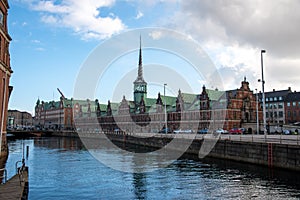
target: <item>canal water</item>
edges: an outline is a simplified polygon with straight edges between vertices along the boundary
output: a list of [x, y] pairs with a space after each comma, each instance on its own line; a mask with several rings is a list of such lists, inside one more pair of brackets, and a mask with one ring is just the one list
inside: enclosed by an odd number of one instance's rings
[[[69, 199], [73, 200], [92, 199], [273, 199], [300, 199], [300, 176], [297, 172], [278, 170], [270, 170], [264, 167], [227, 161], [206, 159], [207, 160], [199, 160], [191, 158], [180, 158], [172, 164], [167, 167], [150, 172], [144, 173], [132, 173], [116, 171], [104, 165], [94, 158], [85, 148], [79, 139], [73, 138], [37, 138], [22, 140], [9, 140], [9, 157], [6, 166], [9, 178], [15, 174], [15, 163], [24, 157], [26, 163], [29, 167], [29, 199]], [[26, 151], [27, 145], [29, 148], [29, 153], [27, 158]]]

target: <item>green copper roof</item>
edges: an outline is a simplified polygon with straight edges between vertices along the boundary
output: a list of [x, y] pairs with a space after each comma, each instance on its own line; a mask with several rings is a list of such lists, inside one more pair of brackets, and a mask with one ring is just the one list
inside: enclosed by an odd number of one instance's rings
[[214, 90], [206, 89], [206, 91], [208, 94], [210, 100], [213, 101], [218, 101], [225, 93], [224, 91]]
[[192, 104], [196, 99], [197, 98], [197, 94], [182, 93], [183, 99], [184, 102], [188, 104]]

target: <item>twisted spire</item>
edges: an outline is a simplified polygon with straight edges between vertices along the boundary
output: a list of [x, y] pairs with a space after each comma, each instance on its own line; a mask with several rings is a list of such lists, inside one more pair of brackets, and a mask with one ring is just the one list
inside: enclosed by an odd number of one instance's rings
[[142, 59], [142, 55], [141, 40], [141, 34], [140, 36], [140, 42], [139, 57], [138, 72], [138, 76], [136, 80], [135, 81], [135, 82], [144, 83], [145, 83], [143, 76], [143, 72]]

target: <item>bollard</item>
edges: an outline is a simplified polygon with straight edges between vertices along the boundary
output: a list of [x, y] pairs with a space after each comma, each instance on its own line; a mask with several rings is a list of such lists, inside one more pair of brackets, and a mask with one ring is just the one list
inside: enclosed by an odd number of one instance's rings
[[26, 159], [28, 159], [29, 153], [29, 146], [26, 146]]

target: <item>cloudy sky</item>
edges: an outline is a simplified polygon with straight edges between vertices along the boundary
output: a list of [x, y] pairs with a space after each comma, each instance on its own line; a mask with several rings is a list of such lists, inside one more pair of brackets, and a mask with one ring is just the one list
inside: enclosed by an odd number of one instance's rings
[[[75, 80], [82, 64], [91, 52], [104, 41], [132, 29], [148, 27], [162, 27], [178, 31], [194, 39], [207, 53], [217, 68], [222, 77], [225, 89], [234, 89], [240, 87], [240, 82], [246, 76], [252, 90], [261, 90], [261, 86], [257, 81], [261, 76], [260, 51], [265, 48], [264, 60], [265, 84], [266, 92], [273, 89], [282, 90], [290, 87], [294, 90], [300, 91], [299, 81], [300, 69], [300, 41], [299, 37], [300, 25], [300, 2], [295, 0], [262, 1], [256, 0], [247, 1], [223, 0], [191, 0], [187, 1], [173, 0], [150, 0], [142, 1], [124, 0], [120, 1], [108, 0], [9, 0], [10, 6], [8, 20], [9, 32], [13, 40], [10, 47], [11, 59], [11, 65], [14, 72], [11, 81], [14, 89], [10, 102], [9, 108], [30, 111], [32, 114], [35, 103], [38, 98], [46, 101], [60, 98], [56, 88], [60, 88], [64, 93], [66, 97], [72, 97]], [[199, 91], [202, 86], [199, 82]], [[206, 87], [214, 87], [212, 84]]]

